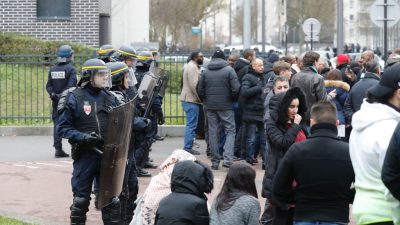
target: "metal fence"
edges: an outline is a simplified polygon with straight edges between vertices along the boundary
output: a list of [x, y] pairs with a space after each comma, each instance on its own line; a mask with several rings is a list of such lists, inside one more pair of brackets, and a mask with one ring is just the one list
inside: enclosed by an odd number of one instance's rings
[[[48, 77], [48, 71], [55, 61], [55, 56], [51, 55], [0, 55], [0, 125], [46, 125], [51, 124], [51, 101], [45, 89]], [[184, 113], [181, 106], [180, 99], [181, 84], [183, 65], [186, 63], [187, 55], [168, 55], [159, 57], [159, 67], [170, 71], [170, 77], [163, 101], [163, 109], [166, 120], [166, 124], [184, 124]], [[88, 55], [74, 55], [74, 65], [79, 75], [83, 62], [92, 57]]]

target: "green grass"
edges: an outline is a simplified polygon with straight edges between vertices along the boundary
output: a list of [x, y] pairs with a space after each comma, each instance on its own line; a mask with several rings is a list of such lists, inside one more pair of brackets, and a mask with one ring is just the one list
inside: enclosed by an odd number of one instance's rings
[[3, 225], [34, 225], [30, 223], [27, 223], [13, 219], [8, 218], [0, 216], [0, 224]]
[[[12, 64], [0, 64], [0, 126], [27, 126], [52, 125], [51, 116], [51, 102], [45, 89], [49, 67], [44, 65]], [[173, 67], [173, 65], [169, 65], [164, 68], [172, 71], [164, 98], [163, 105], [164, 114], [166, 118], [166, 125], [177, 125], [184, 124], [184, 119], [179, 117], [184, 115], [181, 105], [180, 98], [180, 84], [181, 76], [179, 72], [182, 67]]]

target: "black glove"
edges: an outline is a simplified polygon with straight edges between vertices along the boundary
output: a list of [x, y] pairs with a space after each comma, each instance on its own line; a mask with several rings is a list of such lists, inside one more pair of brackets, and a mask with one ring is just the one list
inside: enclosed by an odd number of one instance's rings
[[84, 139], [84, 144], [85, 144], [89, 145], [94, 146], [101, 141], [101, 139], [99, 135], [98, 135], [94, 132], [93, 132], [89, 134], [85, 134]]
[[54, 101], [58, 101], [59, 99], [58, 95], [55, 93], [53, 92], [50, 94], [50, 98]]
[[145, 117], [144, 121], [146, 124], [145, 131], [146, 131], [150, 130], [151, 126], [151, 124], [152, 124], [150, 119], [146, 118]]
[[159, 114], [158, 117], [158, 123], [159, 125], [163, 125], [165, 123], [165, 119], [163, 115], [164, 114]]

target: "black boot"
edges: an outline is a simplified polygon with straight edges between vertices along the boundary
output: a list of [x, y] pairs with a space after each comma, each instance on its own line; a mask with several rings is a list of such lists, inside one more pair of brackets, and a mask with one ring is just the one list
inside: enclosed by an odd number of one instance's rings
[[56, 149], [55, 154], [55, 158], [60, 158], [69, 157], [69, 154], [65, 153], [62, 149]]
[[86, 213], [87, 213], [89, 209], [88, 208], [90, 202], [88, 199], [79, 197], [74, 197], [73, 202], [73, 203], [70, 208], [71, 212], [70, 217], [71, 225], [85, 225], [86, 219]]
[[146, 171], [141, 168], [137, 168], [137, 176], [140, 177], [151, 177], [151, 174], [150, 173]]
[[112, 202], [103, 208], [102, 209], [102, 218], [104, 225], [120, 225], [121, 219], [121, 205], [120, 201], [118, 197], [114, 197], [111, 201]]
[[156, 169], [157, 167], [158, 166], [154, 164], [149, 161], [146, 162], [146, 164], [145, 162], [143, 167], [147, 169]]

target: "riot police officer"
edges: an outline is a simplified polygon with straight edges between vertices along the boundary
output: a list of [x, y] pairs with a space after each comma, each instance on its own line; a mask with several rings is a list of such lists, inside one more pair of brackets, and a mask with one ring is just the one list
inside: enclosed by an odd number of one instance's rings
[[102, 45], [97, 51], [98, 59], [100, 59], [106, 63], [111, 62], [113, 61], [111, 57], [115, 52], [111, 44], [104, 44], [106, 45]]
[[[134, 154], [135, 150], [134, 141], [135, 141], [134, 137], [136, 133], [145, 131], [150, 126], [150, 120], [143, 118], [138, 116], [138, 109], [133, 121], [132, 130], [130, 141], [127, 164], [125, 172], [123, 190], [120, 197], [121, 202], [122, 220], [123, 224], [129, 224], [132, 219], [134, 210], [136, 206], [135, 202], [137, 198], [138, 190], [138, 181], [136, 171], [136, 164]], [[125, 92], [132, 86], [131, 79], [132, 81], [131, 75], [126, 64], [122, 62], [111, 62], [106, 65], [111, 70], [112, 86], [111, 91], [117, 95], [119, 99], [126, 102], [131, 100]], [[140, 107], [138, 104], [136, 108]]]
[[48, 76], [48, 80], [46, 85], [46, 89], [52, 101], [52, 119], [54, 124], [53, 135], [53, 145], [55, 149], [55, 158], [66, 157], [70, 156], [62, 150], [62, 141], [61, 137], [57, 134], [56, 130], [56, 126], [59, 116], [57, 112], [57, 106], [61, 93], [68, 88], [75, 87], [77, 82], [76, 70], [71, 63], [73, 59], [74, 50], [68, 45], [63, 45], [58, 48], [57, 53], [57, 62], [49, 71]]
[[[90, 59], [83, 64], [82, 71], [82, 75], [77, 88], [67, 95], [64, 102], [60, 100], [59, 107], [60, 117], [57, 126], [58, 134], [64, 138], [68, 139], [72, 145], [73, 171], [71, 180], [73, 195], [73, 202], [70, 208], [71, 212], [70, 216], [71, 224], [77, 225], [85, 224], [87, 211], [89, 206], [91, 189], [94, 177], [99, 176], [101, 161], [101, 152], [104, 148], [104, 139], [107, 133], [108, 114], [112, 109], [118, 105], [118, 101], [114, 95], [107, 91], [107, 87], [111, 86], [109, 71], [104, 62], [98, 59]], [[120, 224], [120, 203], [118, 197], [114, 197], [108, 205], [102, 209], [102, 217], [104, 224]]]
[[[165, 138], [158, 136], [158, 128], [157, 124], [161, 125], [165, 123], [165, 121], [162, 108], [162, 98], [159, 94], [155, 98], [151, 107], [151, 113], [150, 118], [152, 122], [152, 126], [149, 132], [148, 138], [149, 137], [153, 143], [154, 140], [161, 141]], [[145, 74], [150, 70], [151, 66], [155, 66], [155, 62], [153, 58], [153, 53], [149, 51], [142, 51], [138, 53], [138, 61], [136, 65], [136, 72], [135, 70], [136, 77], [140, 85], [144, 75]]]

